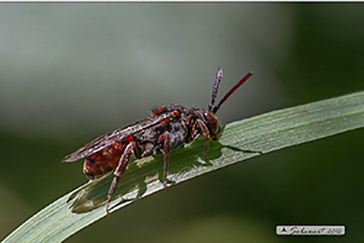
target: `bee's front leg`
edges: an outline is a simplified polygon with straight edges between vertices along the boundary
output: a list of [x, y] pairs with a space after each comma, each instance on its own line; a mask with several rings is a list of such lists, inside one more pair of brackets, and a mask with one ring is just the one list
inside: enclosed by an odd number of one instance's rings
[[206, 162], [208, 161], [207, 156], [207, 149], [208, 149], [210, 133], [207, 127], [204, 122], [200, 119], [196, 119], [192, 127], [191, 132], [193, 135], [195, 132], [197, 128], [200, 132], [201, 136], [205, 138], [205, 145], [204, 154], [204, 158]]

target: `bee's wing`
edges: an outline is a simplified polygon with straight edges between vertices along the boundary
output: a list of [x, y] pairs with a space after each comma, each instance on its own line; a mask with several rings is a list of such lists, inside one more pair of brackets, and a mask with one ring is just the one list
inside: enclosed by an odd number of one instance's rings
[[177, 115], [173, 112], [167, 112], [169, 113], [162, 114], [151, 119], [146, 119], [135, 123], [126, 127], [117, 129], [112, 132], [102, 135], [96, 138], [78, 150], [73, 153], [68, 155], [64, 158], [62, 162], [73, 162], [86, 157], [103, 149], [109, 146], [116, 141], [128, 140], [128, 137], [141, 132], [149, 128], [160, 124], [164, 122], [169, 121]]

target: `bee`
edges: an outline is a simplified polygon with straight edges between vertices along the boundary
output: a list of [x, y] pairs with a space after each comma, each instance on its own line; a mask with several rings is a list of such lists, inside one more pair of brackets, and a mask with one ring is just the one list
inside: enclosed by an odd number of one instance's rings
[[213, 87], [212, 98], [207, 111], [200, 108], [193, 108], [189, 109], [181, 105], [175, 104], [168, 104], [152, 110], [150, 117], [148, 118], [98, 137], [73, 153], [66, 156], [62, 162], [73, 162], [84, 158], [83, 172], [92, 180], [97, 176], [101, 175], [114, 169], [114, 177], [108, 192], [106, 209], [106, 213], [109, 214], [109, 206], [113, 195], [117, 187], [119, 179], [127, 167], [131, 154], [139, 159], [148, 156], [159, 153], [164, 153], [164, 180], [163, 185], [167, 188], [168, 162], [168, 158], [171, 151], [175, 148], [180, 147], [190, 142], [199, 135], [205, 138], [205, 148], [204, 155], [206, 160], [206, 152], [208, 148], [208, 139], [218, 140], [221, 130], [215, 114], [223, 103], [246, 81], [253, 75], [252, 70], [248, 73], [234, 86], [227, 92], [216, 106], [215, 103], [220, 83], [223, 77], [223, 69], [219, 68], [216, 75], [216, 79]]

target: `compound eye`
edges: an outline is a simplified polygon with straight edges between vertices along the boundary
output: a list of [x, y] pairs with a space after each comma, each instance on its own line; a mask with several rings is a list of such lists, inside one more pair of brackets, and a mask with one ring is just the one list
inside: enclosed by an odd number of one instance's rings
[[214, 140], [216, 140], [218, 135], [220, 131], [220, 127], [216, 118], [215, 115], [209, 112], [208, 113], [204, 113], [204, 116], [206, 120], [206, 124], [209, 129], [210, 133], [210, 137]]

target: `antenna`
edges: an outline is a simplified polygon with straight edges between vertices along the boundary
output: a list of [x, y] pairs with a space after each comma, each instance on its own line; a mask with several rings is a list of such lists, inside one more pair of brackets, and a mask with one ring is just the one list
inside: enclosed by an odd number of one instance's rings
[[[222, 70], [223, 69], [219, 68], [216, 77], [216, 79], [212, 95], [212, 100], [210, 105], [209, 106], [209, 112], [212, 112], [214, 115], [218, 111], [220, 107], [231, 95], [234, 92], [244, 83], [253, 75], [253, 71], [251, 71], [244, 76], [238, 83], [229, 90], [216, 106], [214, 106], [214, 103], [216, 99], [217, 90], [219, 86], [222, 76]], [[221, 76], [219, 76], [219, 73], [221, 73]]]
[[212, 98], [211, 103], [210, 103], [208, 108], [209, 112], [211, 112], [215, 102], [216, 101], [217, 93], [221, 80], [223, 77], [223, 70], [222, 68], [218, 68], [216, 75], [216, 80], [214, 84], [212, 94]]

